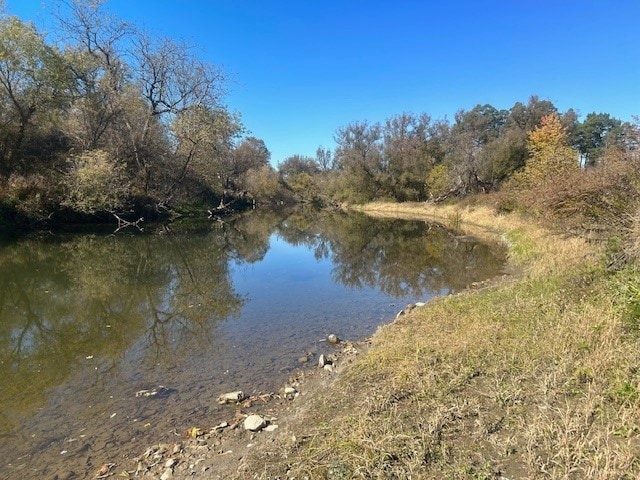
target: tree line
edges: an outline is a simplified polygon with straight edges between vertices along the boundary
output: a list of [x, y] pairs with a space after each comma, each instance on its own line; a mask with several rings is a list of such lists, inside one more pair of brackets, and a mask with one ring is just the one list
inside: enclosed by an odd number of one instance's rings
[[530, 187], [535, 176], [539, 183], [550, 179], [546, 176], [565, 170], [584, 170], [603, 163], [606, 157], [635, 151], [640, 137], [637, 125], [617, 119], [606, 113], [589, 113], [581, 122], [573, 109], [561, 113], [552, 102], [533, 96], [525, 103], [517, 102], [509, 110], [500, 110], [487, 104], [456, 112], [452, 123], [446, 119], [435, 120], [428, 114], [400, 113], [381, 123], [357, 121], [338, 129], [334, 137], [337, 146], [333, 152], [320, 147], [315, 158], [294, 155], [284, 160], [278, 167], [283, 181], [302, 201], [357, 203], [380, 199], [395, 201], [422, 201], [461, 197], [476, 193], [496, 191], [507, 184], [512, 189]]
[[269, 167], [270, 153], [261, 139], [246, 135], [238, 114], [229, 110], [224, 101], [227, 78], [222, 70], [197, 58], [190, 47], [165, 38], [156, 38], [110, 15], [101, 0], [62, 0], [55, 2], [55, 25], [53, 39], [48, 37], [34, 25], [2, 11], [0, 15], [0, 201], [5, 217], [14, 215], [37, 219], [51, 216], [96, 215], [106, 212], [143, 211], [159, 214], [176, 206], [196, 202], [223, 205], [246, 196], [247, 186], [256, 181], [257, 172]]
[[590, 169], [610, 158], [635, 152], [639, 141], [638, 126], [603, 113], [590, 113], [581, 121], [573, 109], [561, 113], [552, 102], [534, 96], [505, 110], [482, 104], [456, 113], [452, 121], [432, 118], [429, 114], [400, 113], [380, 123], [358, 120], [336, 130], [334, 150], [319, 146], [315, 156], [292, 155], [273, 168], [266, 144], [245, 131], [239, 115], [224, 105], [227, 77], [220, 68], [199, 59], [190, 47], [166, 38], [156, 38], [110, 15], [102, 0], [56, 0], [54, 35], [48, 37], [34, 25], [0, 11], [0, 222], [7, 224], [19, 219], [71, 221], [127, 212], [133, 215], [161, 216], [194, 205], [204, 208], [237, 208], [248, 204], [303, 203], [323, 206], [376, 200], [409, 201], [437, 200], [499, 190], [507, 184], [512, 191], [549, 180], [551, 173]]

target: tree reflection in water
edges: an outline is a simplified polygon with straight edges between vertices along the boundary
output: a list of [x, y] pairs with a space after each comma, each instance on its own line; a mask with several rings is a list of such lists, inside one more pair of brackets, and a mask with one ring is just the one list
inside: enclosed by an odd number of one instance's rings
[[326, 258], [331, 255], [335, 267], [333, 274], [335, 281], [354, 288], [377, 287], [387, 294], [398, 297], [410, 295], [418, 298], [430, 292], [456, 292], [466, 287], [472, 282], [484, 279], [496, 273], [496, 266], [504, 263], [504, 252], [497, 248], [460, 236], [438, 224], [416, 221], [377, 219], [358, 214], [316, 215], [298, 213], [291, 216], [279, 227], [278, 232], [288, 242], [295, 245], [306, 245], [314, 250], [316, 258]]

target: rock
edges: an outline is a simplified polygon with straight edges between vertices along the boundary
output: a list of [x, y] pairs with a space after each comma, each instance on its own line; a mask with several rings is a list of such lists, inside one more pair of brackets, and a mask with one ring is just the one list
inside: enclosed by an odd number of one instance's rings
[[263, 417], [253, 414], [255, 415], [249, 415], [244, 421], [244, 426], [245, 430], [253, 431], [254, 432], [259, 431], [264, 428], [267, 424]]
[[327, 341], [332, 344], [337, 344], [341, 341], [340, 340], [335, 334], [329, 334], [327, 338]]
[[401, 316], [405, 315], [412, 311], [412, 310], [416, 308], [416, 305], [414, 304], [408, 304], [407, 306], [396, 315], [396, 319], [397, 319]]
[[416, 302], [415, 305], [417, 307], [423, 307], [427, 304], [424, 302]]
[[319, 358], [318, 365], [321, 369], [322, 368], [329, 363], [324, 354], [321, 354]]
[[332, 364], [325, 364], [323, 367], [323, 369], [329, 372], [333, 372], [334, 370], [334, 368]]
[[303, 357], [299, 357], [298, 360], [299, 363], [302, 364], [308, 363], [309, 359], [309, 357], [305, 356], [301, 356]]
[[166, 467], [164, 468], [171, 468], [177, 463], [175, 459], [170, 458], [170, 459], [167, 460], [164, 466]]
[[287, 395], [293, 395], [298, 392], [297, 391], [295, 388], [288, 386], [284, 388], [284, 394]]
[[172, 478], [173, 478], [173, 470], [172, 472], [171, 468], [167, 468], [162, 474], [160, 477], [160, 480], [168, 480]]
[[272, 432], [278, 429], [279, 428], [278, 425], [269, 425], [263, 429], [267, 432]]
[[246, 396], [243, 391], [233, 391], [235, 392], [230, 392], [222, 394], [218, 398], [218, 404], [224, 404], [235, 403], [245, 400]]

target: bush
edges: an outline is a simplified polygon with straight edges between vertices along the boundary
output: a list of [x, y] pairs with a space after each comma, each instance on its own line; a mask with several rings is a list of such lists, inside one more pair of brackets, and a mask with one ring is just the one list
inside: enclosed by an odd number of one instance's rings
[[13, 174], [7, 181], [0, 191], [0, 195], [5, 205], [16, 212], [18, 216], [28, 217], [34, 219], [45, 217], [51, 213], [55, 208], [55, 200], [59, 197], [56, 186], [56, 179], [39, 174], [25, 175]]
[[451, 186], [449, 170], [446, 164], [441, 164], [434, 167], [429, 174], [426, 183], [426, 187], [431, 197], [436, 198], [441, 197], [449, 193]]
[[640, 163], [630, 152], [625, 155], [612, 153], [599, 166], [587, 169], [568, 172], [559, 180], [532, 185], [529, 189], [516, 189], [507, 187], [503, 193], [502, 202], [508, 210], [516, 208], [550, 220], [560, 222], [566, 227], [587, 230], [605, 238], [613, 232], [630, 228], [637, 208], [640, 203]]
[[110, 158], [107, 152], [100, 150], [95, 150], [70, 158], [70, 168], [65, 178], [66, 194], [62, 204], [77, 211], [85, 213], [94, 213], [102, 211], [111, 211], [122, 207], [129, 194], [130, 186], [124, 171], [124, 166], [117, 163], [114, 159]]

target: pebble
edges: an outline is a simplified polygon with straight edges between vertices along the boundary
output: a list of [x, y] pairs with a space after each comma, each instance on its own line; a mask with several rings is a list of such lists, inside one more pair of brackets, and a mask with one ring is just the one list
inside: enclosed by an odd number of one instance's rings
[[332, 344], [336, 344], [340, 342], [340, 339], [334, 334], [329, 334], [327, 338], [327, 341]]
[[229, 426], [228, 422], [225, 421], [214, 427], [214, 430], [221, 430], [226, 428]]

